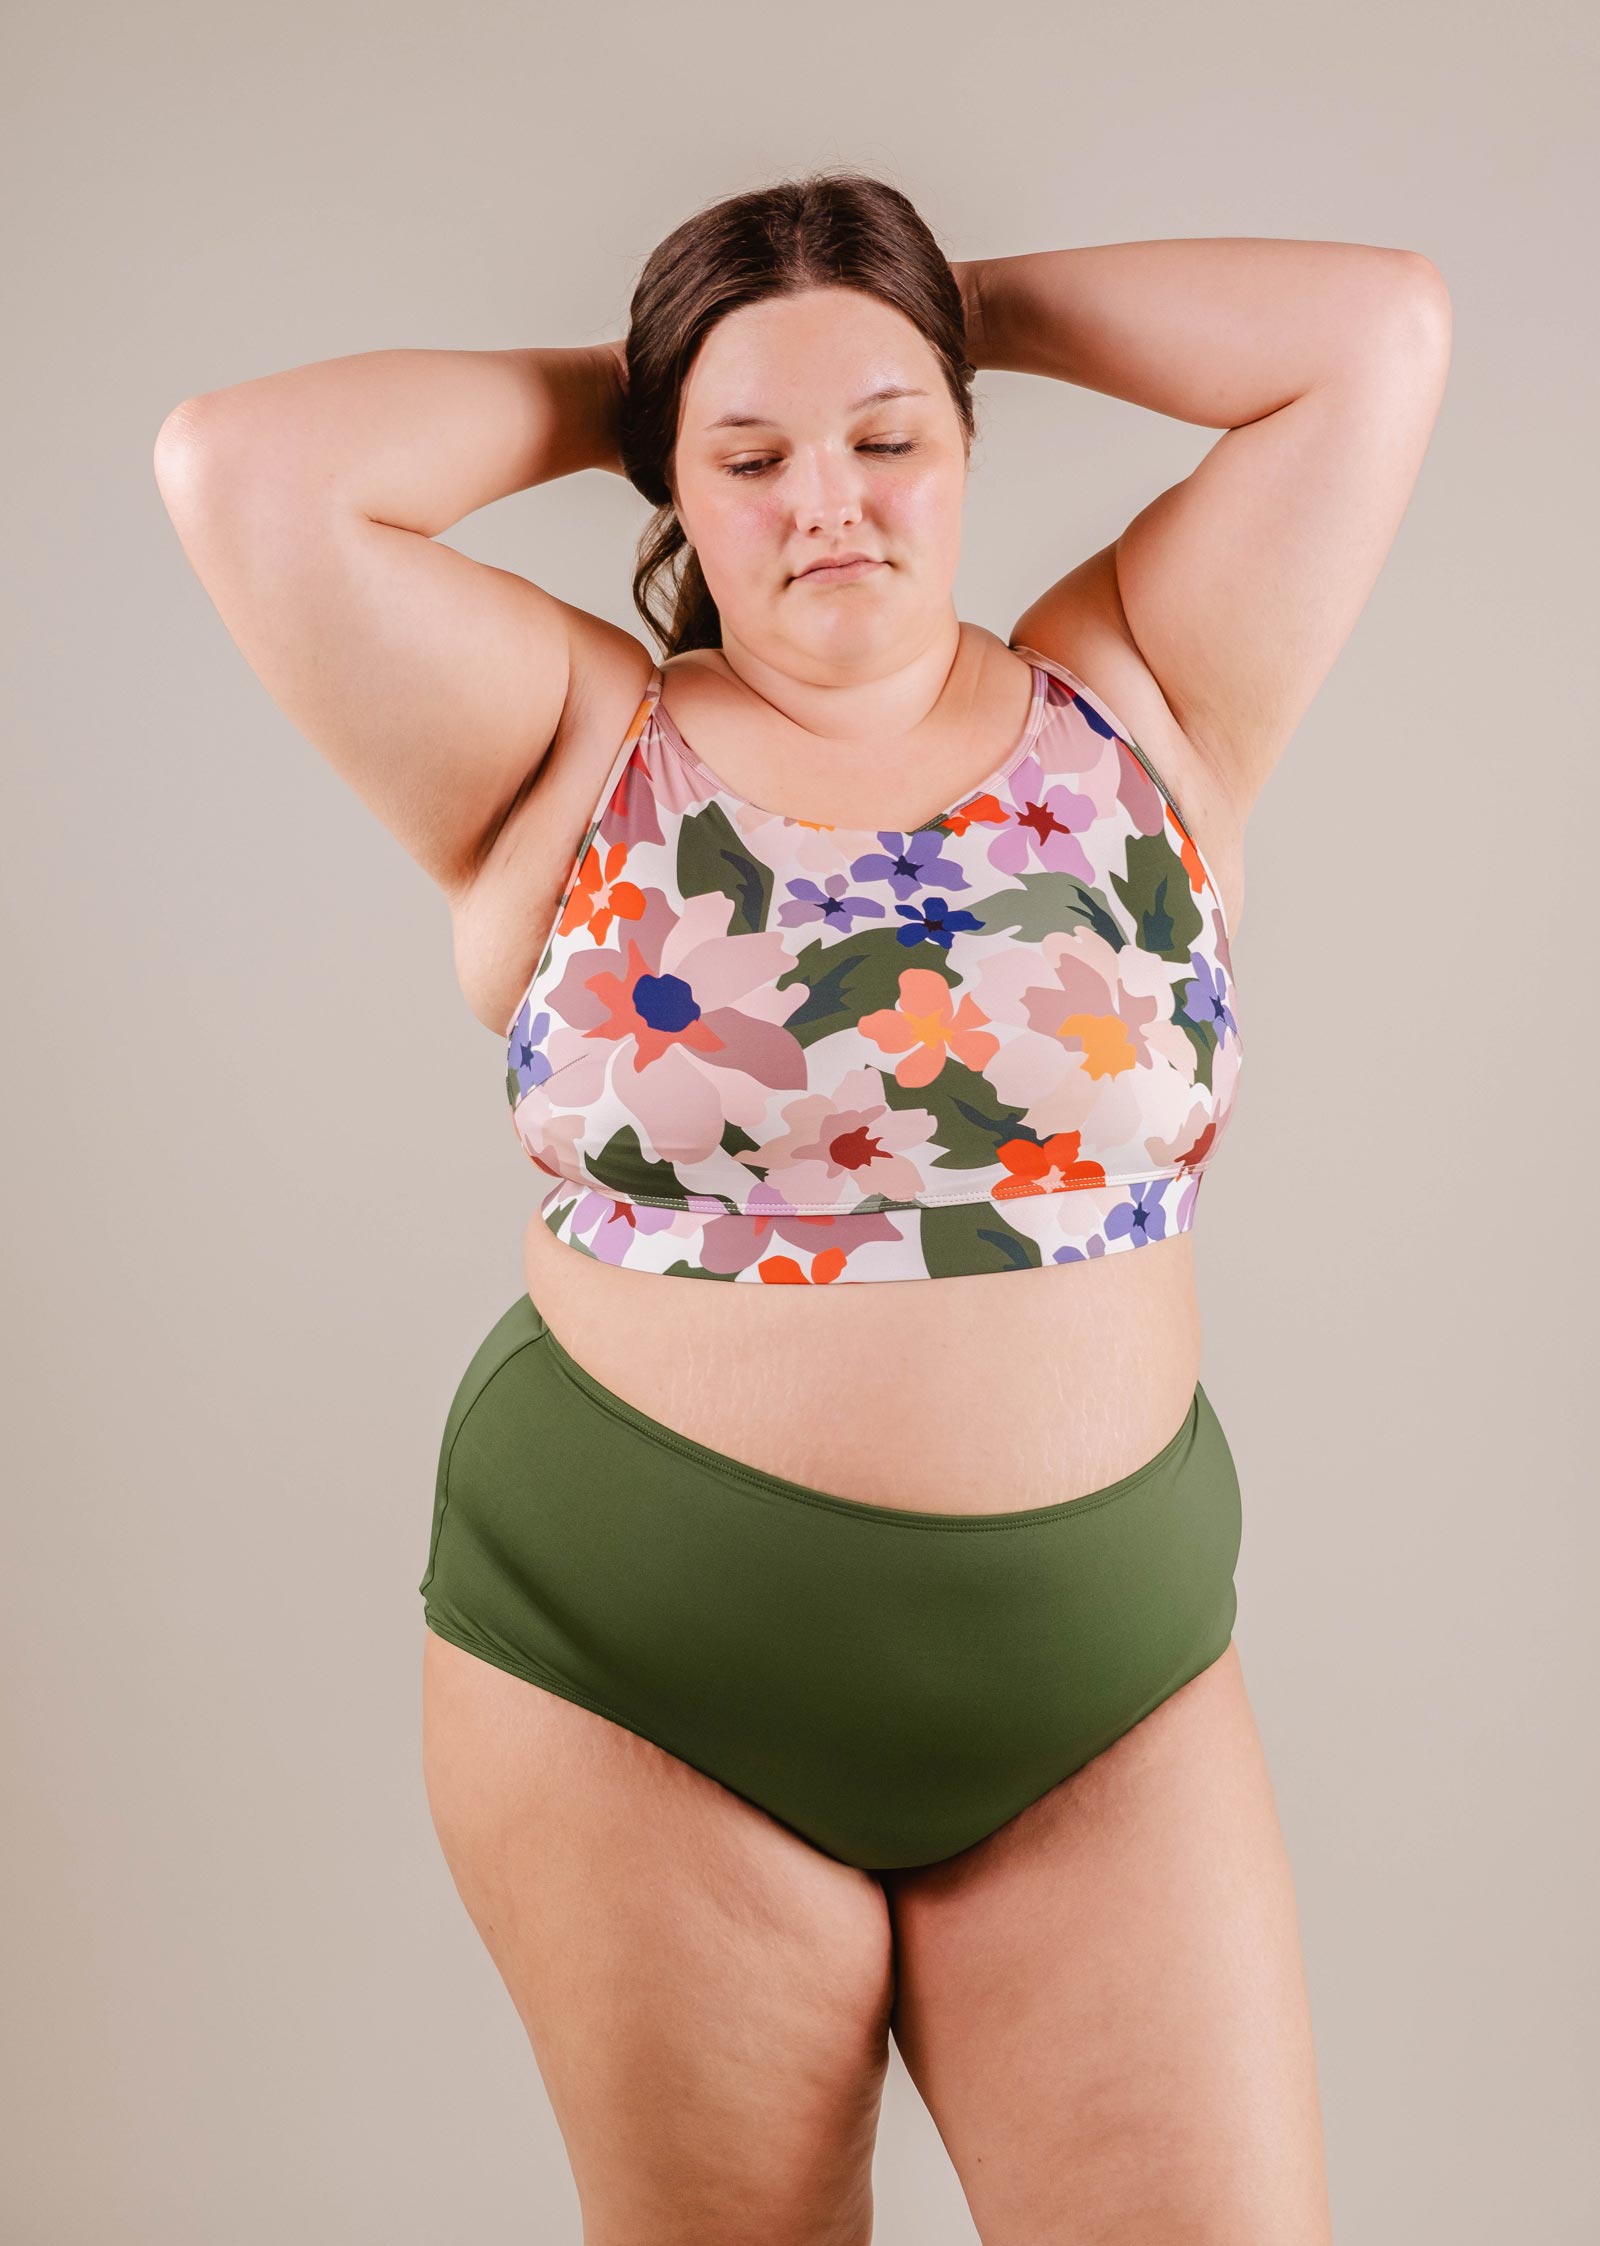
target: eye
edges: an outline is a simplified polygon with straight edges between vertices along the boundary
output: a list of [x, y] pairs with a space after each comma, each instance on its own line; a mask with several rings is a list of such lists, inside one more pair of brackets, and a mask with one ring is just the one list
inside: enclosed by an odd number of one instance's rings
[[[867, 452], [893, 455], [906, 454], [916, 449], [915, 443], [909, 440], [905, 441], [869, 443], [857, 448]], [[768, 459], [757, 459], [730, 464], [724, 472], [731, 476], [740, 477], [762, 473], [774, 463]]]

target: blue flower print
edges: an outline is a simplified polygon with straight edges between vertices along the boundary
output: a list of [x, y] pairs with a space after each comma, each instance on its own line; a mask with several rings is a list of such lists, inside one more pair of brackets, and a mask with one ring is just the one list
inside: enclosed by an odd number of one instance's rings
[[896, 913], [908, 923], [898, 933], [899, 944], [912, 946], [928, 939], [948, 951], [956, 933], [983, 928], [983, 921], [971, 913], [961, 909], [952, 909], [941, 895], [929, 895], [918, 905], [902, 903], [896, 906]]

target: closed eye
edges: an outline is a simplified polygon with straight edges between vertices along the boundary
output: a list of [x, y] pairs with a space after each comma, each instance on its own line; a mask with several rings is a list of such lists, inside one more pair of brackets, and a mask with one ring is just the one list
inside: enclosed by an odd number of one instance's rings
[[[914, 441], [902, 441], [865, 444], [857, 449], [869, 452], [885, 454], [906, 454], [916, 449]], [[746, 476], [763, 472], [775, 463], [765, 458], [730, 464], [724, 472], [732, 476]]]

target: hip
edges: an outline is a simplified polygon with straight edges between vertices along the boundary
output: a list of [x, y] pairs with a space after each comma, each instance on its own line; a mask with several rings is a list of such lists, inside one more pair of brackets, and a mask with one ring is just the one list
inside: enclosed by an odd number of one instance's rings
[[615, 1269], [554, 1239], [535, 1221], [523, 1257], [526, 1290], [565, 1356], [650, 1420], [744, 1465], [868, 1503], [986, 1513], [1070, 1499], [1102, 1487], [1147, 1461], [1180, 1425], [1198, 1381], [1202, 1335], [1188, 1234], [1107, 1259], [1021, 1272], [851, 1287], [735, 1288]]
[[442, 1437], [423, 1593], [428, 1627], [485, 1660], [631, 1728], [751, 1799], [830, 1852], [869, 1868], [932, 1861], [970, 1844], [1093, 1756], [1221, 1654], [1232, 1634], [1242, 1506], [1230, 1448], [1201, 1384], [1162, 1448], [1125, 1476], [1069, 1501], [981, 1513], [869, 1504], [745, 1466], [636, 1411], [566, 1355], [530, 1298], [520, 1295], [484, 1338], [456, 1389]]

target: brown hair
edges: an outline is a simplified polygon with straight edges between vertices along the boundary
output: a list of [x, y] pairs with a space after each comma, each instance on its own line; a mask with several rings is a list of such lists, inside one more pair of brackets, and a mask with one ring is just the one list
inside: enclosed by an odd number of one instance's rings
[[[626, 349], [627, 386], [619, 417], [619, 456], [628, 479], [658, 509], [640, 539], [633, 582], [634, 605], [665, 654], [721, 645], [721, 619], [673, 504], [668, 480], [685, 381], [703, 339], [720, 318], [744, 305], [831, 284], [874, 295], [912, 321], [939, 358], [968, 446], [975, 432], [971, 388], [976, 369], [968, 358], [962, 292], [935, 237], [904, 193], [879, 179], [850, 170], [827, 170], [727, 198], [693, 214], [656, 245], [632, 294]], [[664, 575], [671, 608], [665, 619], [655, 613], [649, 598]]]

